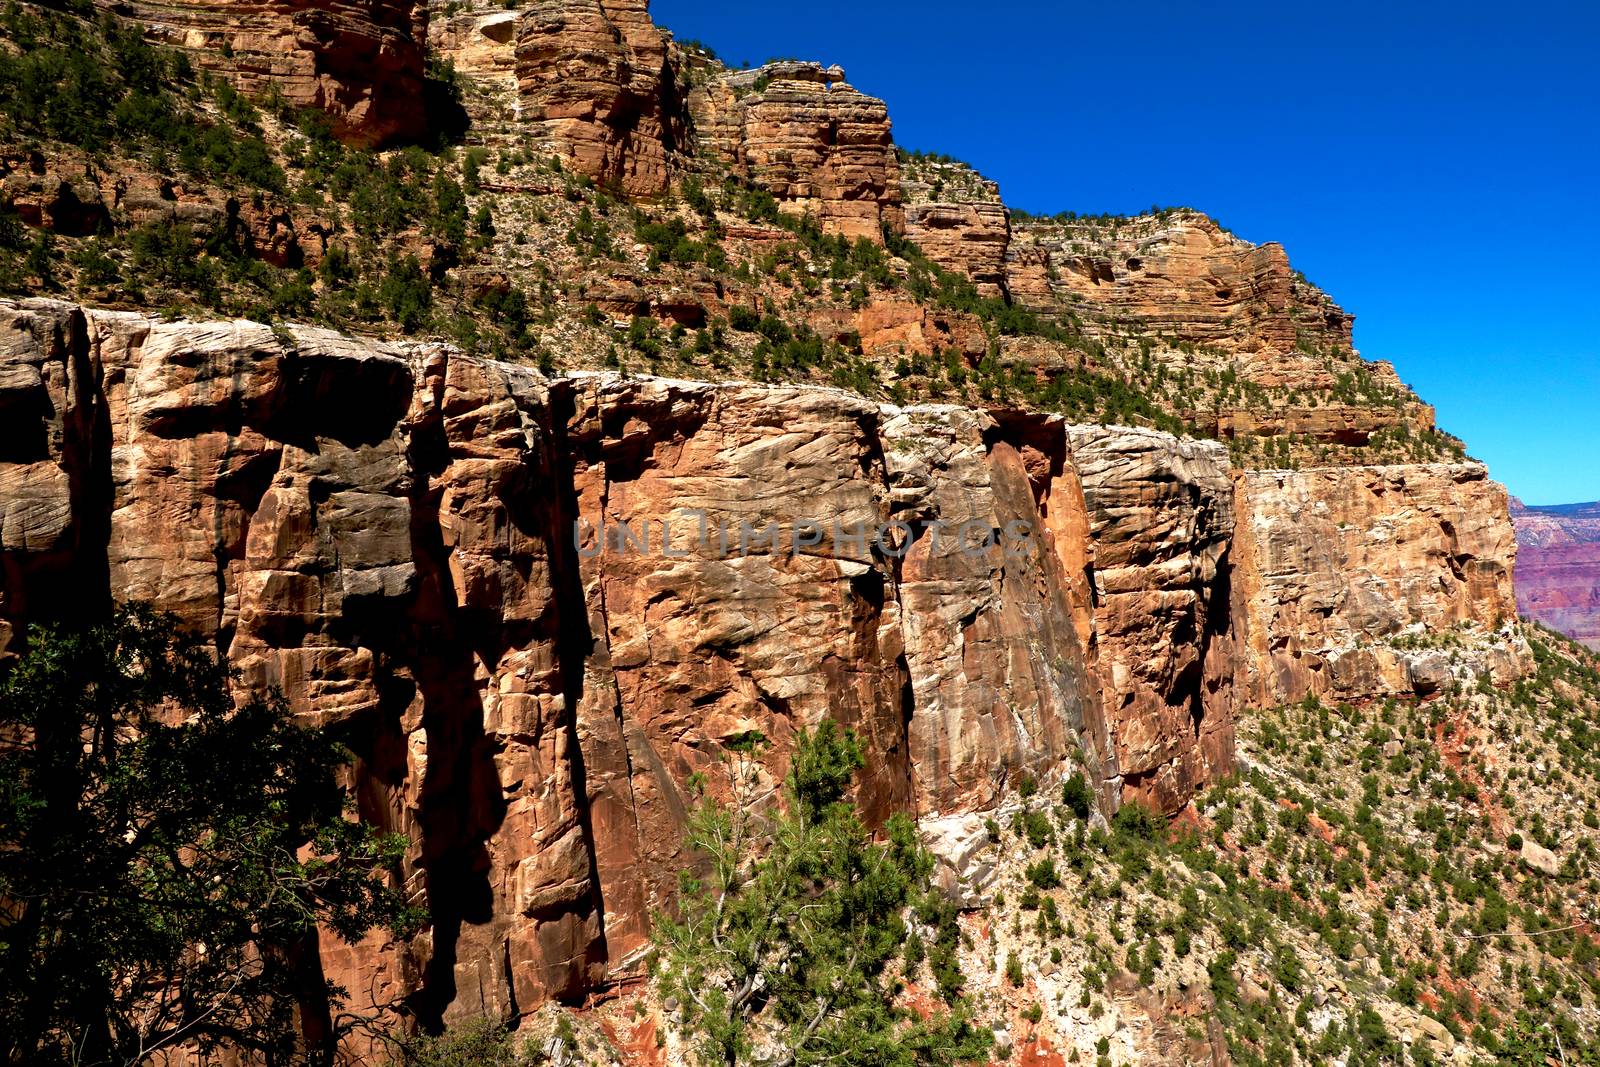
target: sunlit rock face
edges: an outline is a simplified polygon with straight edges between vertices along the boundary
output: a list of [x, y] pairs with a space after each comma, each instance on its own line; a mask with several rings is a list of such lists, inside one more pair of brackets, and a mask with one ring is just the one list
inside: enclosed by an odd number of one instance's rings
[[1249, 700], [1258, 704], [1297, 700], [1309, 694], [1337, 699], [1429, 695], [1440, 688], [1445, 651], [1429, 646], [1423, 635], [1459, 631], [1462, 645], [1456, 657], [1476, 674], [1486, 671], [1504, 683], [1524, 667], [1519, 651], [1488, 637], [1516, 614], [1511, 578], [1517, 550], [1507, 510], [1507, 492], [1477, 463], [1240, 472], [1238, 476], [1237, 578], [1248, 637]]
[[520, 96], [518, 114], [570, 170], [632, 196], [661, 194], [670, 184], [674, 154], [686, 149], [687, 117], [667, 36], [650, 21], [646, 0], [540, 0], [519, 14], [515, 26], [514, 67]]
[[[1107, 810], [1132, 797], [1174, 813], [1231, 766], [1238, 708], [1317, 694], [1347, 700], [1437, 690], [1457, 664], [1395, 640], [1415, 629], [1487, 631], [1513, 611], [1505, 493], [1472, 464], [1235, 473], [1222, 446], [1142, 429], [1071, 425], [1041, 413], [942, 406], [895, 407], [831, 388], [685, 381], [590, 372], [555, 378], [436, 344], [379, 342], [314, 328], [178, 321], [35, 299], [0, 307], [0, 642], [16, 643], [19, 623], [100, 609], [113, 599], [148, 599], [215, 643], [251, 689], [278, 688], [302, 721], [337, 731], [358, 756], [348, 781], [362, 818], [410, 839], [402, 876], [433, 921], [414, 941], [323, 945], [327, 976], [428, 1020], [515, 1015], [549, 999], [571, 999], [639, 966], [652, 912], [670, 903], [680, 869], [691, 776], [728, 801], [728, 758], [738, 741], [761, 735], [753, 788], [770, 797], [786, 772], [795, 734], [829, 717], [855, 729], [867, 755], [856, 798], [872, 823], [903, 810], [934, 826], [996, 810], [1026, 777], [1049, 784], [1082, 769]], [[1473, 661], [1503, 680], [1520, 666], [1512, 648]]]
[[360, 4], [346, 0], [266, 0], [256, 3], [207, 4], [182, 0], [156, 5], [135, 0], [130, 4], [103, 5], [144, 24], [151, 35], [162, 43], [183, 49], [197, 68], [225, 76], [250, 98], [276, 92], [290, 106], [317, 109], [329, 116], [335, 135], [348, 143], [367, 146], [420, 137], [427, 132], [428, 115], [423, 106], [427, 4], [412, 0], [377, 0]]
[[884, 225], [898, 232], [904, 224], [897, 160], [886, 104], [849, 86], [841, 69], [813, 63], [781, 62], [753, 70], [721, 74], [690, 92], [688, 100], [700, 147], [773, 196], [782, 212], [814, 217], [825, 232], [880, 242]]

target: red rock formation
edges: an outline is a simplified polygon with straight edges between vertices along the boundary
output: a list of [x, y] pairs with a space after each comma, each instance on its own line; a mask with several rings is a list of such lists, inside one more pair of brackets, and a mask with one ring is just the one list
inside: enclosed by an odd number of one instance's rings
[[1011, 236], [1008, 212], [1001, 201], [997, 185], [962, 164], [911, 157], [902, 166], [902, 186], [906, 208], [906, 236], [916, 243], [930, 259], [947, 269], [964, 273], [976, 284], [981, 295], [995, 298], [1006, 294], [1006, 260]]
[[1228, 456], [1222, 446], [1149, 431], [1074, 426], [1067, 431], [1071, 461], [1081, 478], [1089, 515], [1088, 538], [1094, 549], [1096, 672], [1124, 796], [1136, 797], [1170, 812], [1184, 805], [1203, 784], [1232, 769], [1236, 660], [1232, 611], [1230, 546], [1235, 530]]
[[[410, 837], [405, 877], [433, 918], [429, 932], [410, 943], [323, 944], [325, 972], [383, 1009], [399, 1004], [425, 1019], [512, 1015], [634, 969], [681, 867], [687, 777], [703, 772], [714, 796], [727, 796], [729, 742], [756, 730], [772, 742], [754, 769], [758, 794], [782, 779], [793, 733], [828, 717], [852, 725], [869, 751], [858, 799], [872, 820], [903, 809], [956, 840], [1024, 774], [1051, 780], [1082, 766], [1109, 802], [1135, 796], [1174, 811], [1231, 764], [1235, 702], [1429, 692], [1466, 671], [1516, 672], [1516, 649], [1473, 637], [1511, 612], [1505, 496], [1476, 464], [1242, 473], [1233, 487], [1223, 447], [1144, 430], [1073, 426], [1040, 414], [882, 405], [833, 389], [578, 375], [560, 380], [429, 344], [391, 344], [244, 322], [168, 322], [43, 300], [0, 304], [0, 614], [7, 626], [133, 597], [151, 600], [217, 641], [251, 687], [278, 686], [305, 722], [337, 726], [359, 756], [349, 783], [363, 818]], [[1405, 644], [1414, 631], [1471, 623], [1448, 652]]]
[[[1305, 348], [1350, 347], [1353, 318], [1293, 271], [1281, 245], [1271, 242], [1257, 246], [1239, 239], [1199, 212], [1180, 210], [1167, 215], [1066, 222], [1032, 222], [1017, 229], [1008, 279], [1014, 295], [1041, 310], [1062, 308], [1088, 315], [1108, 313], [1140, 323], [1148, 332], [1198, 344], [1215, 344], [1247, 351], [1269, 349], [1277, 357], [1292, 356], [1303, 341]], [[1313, 362], [1307, 352], [1302, 359], [1273, 360], [1276, 371], [1288, 378], [1301, 372], [1300, 364]]]
[[826, 232], [879, 241], [884, 224], [899, 232], [904, 226], [897, 162], [886, 104], [851, 87], [838, 66], [825, 69], [815, 63], [786, 62], [722, 75], [695, 89], [688, 97], [700, 145], [740, 175], [773, 194], [784, 212], [815, 217]]
[[687, 115], [678, 94], [678, 78], [665, 35], [649, 20], [647, 0], [539, 0], [518, 18], [514, 64], [521, 96], [521, 117], [538, 127], [541, 137], [563, 157], [570, 169], [633, 196], [663, 193], [671, 181], [672, 157], [685, 143]]
[[1531, 508], [1512, 498], [1510, 514], [1515, 525], [1518, 547], [1515, 582], [1519, 612], [1600, 650], [1600, 503]]
[[462, 1014], [504, 1015], [552, 997], [575, 997], [603, 975], [605, 963], [588, 830], [584, 821], [561, 647], [566, 637], [551, 552], [563, 546], [552, 496], [547, 396], [537, 375], [517, 368], [448, 357], [441, 349], [353, 341], [313, 329], [285, 338], [254, 323], [159, 323], [138, 314], [83, 313], [65, 304], [5, 305], [0, 324], [0, 398], [19, 419], [0, 468], [5, 615], [52, 616], [111, 596], [148, 599], [217, 640], [251, 686], [278, 685], [305, 721], [339, 725], [360, 756], [350, 784], [363, 818], [411, 837], [407, 874], [433, 917], [431, 931], [413, 944], [326, 945], [329, 975], [361, 995], [379, 985], [423, 1018]]
[[[667, 903], [679, 868], [688, 775], [704, 771], [715, 793], [727, 788], [722, 757], [731, 739], [757, 729], [774, 743], [757, 768], [763, 789], [782, 779], [793, 732], [829, 716], [855, 727], [870, 755], [858, 798], [873, 820], [904, 809], [929, 818], [992, 809], [1023, 774], [1052, 780], [1082, 765], [1114, 803], [1120, 787], [1175, 808], [1226, 762], [1231, 710], [1213, 652], [1228, 645], [1222, 554], [1229, 521], [1219, 449], [1142, 431], [1066, 428], [1057, 419], [941, 408], [892, 409], [831, 389], [701, 384], [594, 374], [559, 380], [426, 344], [390, 344], [243, 322], [174, 323], [35, 300], [0, 308], [0, 613], [13, 622], [123, 598], [147, 598], [218, 642], [251, 687], [278, 686], [305, 722], [338, 726], [360, 757], [350, 783], [364, 818], [410, 836], [406, 875], [434, 918], [429, 934], [409, 944], [324, 945], [324, 967], [343, 985], [399, 998], [424, 1019], [513, 1012], [581, 992], [639, 959], [651, 910]], [[793, 549], [804, 519], [818, 521], [817, 540]]]
[[187, 50], [197, 67], [229, 77], [247, 95], [255, 96], [275, 87], [292, 106], [319, 108], [330, 116], [337, 136], [350, 143], [367, 146], [426, 133], [426, 115], [422, 106], [424, 79], [423, 38], [427, 7], [416, 0], [375, 0], [358, 4], [349, 0], [266, 0], [245, 4], [207, 4], [186, 0], [161, 3], [99, 1], [145, 24], [148, 33], [164, 43]]
[[[1362, 447], [1380, 443], [1377, 460], [1408, 458], [1410, 442], [1426, 439], [1434, 449], [1434, 412], [1403, 384], [1389, 362], [1364, 360], [1352, 349], [1352, 317], [1292, 268], [1281, 245], [1246, 243], [1196, 211], [1176, 209], [1152, 215], [1095, 219], [1015, 221], [1006, 263], [1006, 285], [1013, 298], [1043, 313], [1071, 319], [1109, 344], [1108, 361], [1126, 373], [1148, 376], [1154, 367], [1187, 383], [1168, 402], [1176, 413], [1203, 433], [1247, 443], [1240, 457], [1253, 465], [1288, 465], [1289, 455], [1250, 456], [1260, 443], [1293, 445], [1292, 456], [1304, 464], [1375, 461]], [[1137, 357], [1127, 351], [1127, 333], [1138, 339]], [[1208, 389], [1195, 383], [1207, 378], [1218, 384]]]
[[1267, 704], [1297, 700], [1310, 693], [1340, 699], [1434, 693], [1458, 667], [1472, 678], [1487, 669], [1501, 682], [1516, 676], [1523, 666], [1515, 650], [1487, 636], [1516, 613], [1510, 577], [1516, 553], [1503, 487], [1489, 480], [1482, 465], [1467, 463], [1238, 472], [1235, 581], [1246, 623], [1250, 701]]

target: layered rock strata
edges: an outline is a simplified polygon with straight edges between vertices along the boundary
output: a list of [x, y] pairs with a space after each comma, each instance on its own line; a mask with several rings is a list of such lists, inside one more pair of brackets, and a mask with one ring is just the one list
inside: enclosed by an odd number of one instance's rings
[[1482, 464], [1464, 463], [1238, 472], [1237, 531], [1234, 546], [1235, 576], [1248, 648], [1246, 663], [1250, 703], [1273, 704], [1313, 695], [1337, 700], [1434, 694], [1457, 676], [1457, 668], [1505, 683], [1516, 677], [1524, 666], [1517, 649], [1492, 636], [1517, 614], [1511, 579], [1516, 552], [1504, 488], [1489, 479]]
[[1030, 218], [1014, 224], [1006, 255], [1005, 288], [1014, 299], [1042, 313], [1069, 320], [1107, 343], [1109, 362], [1146, 377], [1155, 369], [1186, 384], [1171, 406], [1200, 432], [1226, 440], [1322, 444], [1328, 449], [1298, 447], [1293, 455], [1303, 463], [1366, 461], [1358, 450], [1381, 441], [1403, 455], [1406, 443], [1434, 435], [1434, 410], [1416, 397], [1387, 362], [1363, 360], [1352, 348], [1353, 317], [1292, 268], [1282, 246], [1274, 242], [1257, 245], [1241, 240], [1208, 217], [1184, 208], [1147, 215], [1063, 220]]
[[185, 0], [156, 4], [136, 1], [104, 5], [140, 21], [155, 40], [186, 50], [198, 68], [227, 77], [252, 98], [274, 89], [289, 105], [320, 109], [330, 116], [336, 135], [351, 144], [370, 145], [420, 136], [426, 132], [427, 113], [422, 105], [425, 76], [424, 38], [427, 6], [414, 0], [377, 0], [361, 4], [343, 0], [270, 0], [249, 4], [206, 4]]
[[722, 161], [731, 171], [774, 195], [782, 212], [815, 217], [826, 232], [879, 241], [884, 225], [898, 232], [904, 227], [897, 159], [886, 104], [849, 86], [840, 67], [785, 61], [752, 70], [720, 74], [690, 92], [688, 100], [700, 147]]
[[1000, 197], [998, 186], [961, 163], [911, 158], [902, 165], [902, 187], [905, 204], [906, 234], [933, 261], [946, 269], [967, 275], [985, 298], [1007, 296], [1006, 261], [1011, 236], [1009, 214]]
[[872, 821], [903, 810], [927, 819], [994, 809], [1023, 775], [1050, 782], [1081, 766], [1112, 806], [1125, 794], [1175, 809], [1232, 759], [1227, 548], [1231, 527], [1226, 459], [1219, 446], [1016, 413], [883, 406], [837, 390], [584, 375], [554, 379], [431, 344], [366, 342], [314, 328], [178, 321], [28, 300], [0, 306], [0, 607], [7, 625], [94, 609], [112, 599], [148, 599], [215, 641], [251, 687], [279, 687], [302, 720], [338, 731], [359, 757], [350, 784], [363, 818], [410, 838], [403, 875], [433, 919], [427, 935], [407, 944], [324, 945], [329, 976], [426, 1020], [515, 1014], [550, 999], [574, 999], [634, 965], [684, 863], [685, 781], [698, 772], [724, 797], [732, 743], [757, 732], [770, 741], [754, 771], [763, 793], [781, 781], [793, 732], [829, 717], [854, 727], [869, 752], [858, 799]]
[[[1106, 314], [1140, 323], [1151, 333], [1189, 342], [1286, 355], [1302, 348], [1351, 347], [1353, 318], [1293, 271], [1283, 247], [1274, 241], [1257, 246], [1241, 240], [1201, 213], [1179, 209], [1167, 214], [1058, 222], [1040, 219], [1019, 227], [1012, 246], [1008, 282], [1016, 297], [1043, 310], [1062, 308], [1088, 316]], [[1292, 360], [1277, 367], [1288, 378], [1300, 370]]]
[[688, 115], [681, 98], [679, 74], [666, 36], [649, 18], [647, 0], [539, 0], [517, 16], [514, 65], [520, 96], [519, 116], [540, 131], [538, 135], [575, 172], [635, 197], [662, 193], [670, 183], [675, 156], [686, 148]]
[[1514, 499], [1511, 508], [1518, 544], [1515, 584], [1518, 607], [1523, 614], [1600, 650], [1600, 504], [1594, 503], [1531, 508]]

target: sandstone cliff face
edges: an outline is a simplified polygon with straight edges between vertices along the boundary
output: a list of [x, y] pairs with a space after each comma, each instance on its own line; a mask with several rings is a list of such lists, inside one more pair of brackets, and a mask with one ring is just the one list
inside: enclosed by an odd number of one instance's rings
[[105, 4], [144, 23], [153, 38], [187, 51], [197, 67], [229, 77], [246, 95], [257, 96], [275, 87], [292, 106], [322, 109], [333, 122], [336, 135], [352, 144], [372, 145], [396, 139], [417, 137], [425, 132], [423, 37], [427, 6], [417, 0], [377, 0], [363, 4], [342, 0], [271, 0], [250, 4], [206, 4], [183, 0], [157, 5], [134, 0], [133, 4]]
[[[439, 349], [354, 342], [312, 329], [287, 339], [256, 323], [161, 324], [139, 315], [93, 313], [44, 303], [4, 309], [5, 378], [33, 431], [47, 396], [81, 433], [34, 436], [26, 478], [5, 467], [7, 615], [57, 616], [113, 596], [148, 599], [214, 639], [252, 686], [278, 686], [305, 720], [340, 731], [360, 756], [350, 785], [364, 819], [409, 835], [408, 880], [433, 917], [430, 933], [412, 945], [328, 946], [328, 971], [353, 989], [380, 988], [426, 1020], [457, 1012], [507, 1015], [515, 1005], [577, 995], [603, 974], [604, 960], [588, 836], [578, 817], [578, 769], [557, 651], [564, 632], [549, 557], [558, 541], [543, 444], [550, 427], [544, 393], [527, 370], [447, 358]], [[44, 567], [49, 586], [10, 579]], [[56, 582], [68, 562], [78, 573], [73, 586]]]
[[774, 195], [785, 213], [815, 216], [826, 232], [879, 241], [884, 224], [899, 232], [904, 225], [897, 161], [885, 102], [857, 91], [844, 80], [843, 70], [814, 63], [782, 62], [752, 70], [723, 74], [694, 89], [688, 98], [700, 146], [737, 173]]
[[[1185, 383], [1170, 402], [1180, 417], [1203, 433], [1247, 446], [1235, 458], [1251, 466], [1373, 462], [1366, 446], [1383, 444], [1403, 458], [1416, 442], [1435, 438], [1434, 412], [1406, 387], [1388, 362], [1363, 360], [1352, 348], [1353, 317], [1293, 269], [1281, 245], [1246, 243], [1197, 211], [1175, 209], [1136, 217], [1015, 220], [1007, 254], [1005, 284], [1012, 298], [1047, 315], [1070, 316], [1107, 345], [1107, 361], [1146, 380], [1154, 370]], [[1139, 354], [1126, 352], [1128, 332], [1138, 339]], [[1270, 449], [1264, 458], [1250, 454], [1265, 445]]]
[[[1350, 346], [1353, 318], [1295, 274], [1280, 244], [1252, 245], [1235, 237], [1205, 215], [1180, 209], [1168, 215], [1066, 222], [1036, 221], [1019, 228], [1012, 251], [1009, 282], [1016, 296], [1040, 308], [1064, 307], [1084, 314], [1107, 313], [1141, 322], [1153, 333], [1167, 334], [1186, 342], [1273, 350], [1280, 355], [1291, 354], [1302, 339], [1312, 347]], [[1279, 372], [1291, 376], [1297, 369], [1293, 360], [1278, 366]]]
[[1233, 712], [1240, 664], [1235, 652], [1230, 548], [1235, 528], [1229, 463], [1225, 449], [1216, 443], [1178, 439], [1150, 431], [1075, 426], [1068, 431], [1071, 460], [1081, 477], [1089, 515], [1089, 541], [1094, 551], [1096, 667], [1107, 722], [1125, 796], [1136, 796], [1168, 812], [1182, 806], [1201, 786], [1230, 770], [1233, 762]]
[[213, 639], [253, 687], [278, 686], [304, 721], [339, 731], [359, 757], [349, 784], [363, 818], [410, 837], [404, 876], [433, 922], [412, 944], [323, 945], [329, 976], [427, 1020], [516, 1014], [552, 998], [571, 999], [638, 962], [651, 910], [668, 902], [679, 869], [688, 775], [703, 771], [718, 795], [729, 741], [756, 729], [773, 742], [758, 768], [764, 786], [781, 780], [793, 731], [830, 717], [853, 726], [869, 750], [858, 798], [872, 820], [903, 809], [928, 820], [995, 808], [1024, 773], [1050, 782], [1082, 766], [1110, 804], [1133, 794], [1174, 809], [1231, 760], [1232, 670], [1227, 554], [1232, 523], [1223, 450], [1146, 431], [1066, 426], [1052, 417], [940, 407], [889, 408], [837, 390], [580, 375], [559, 380], [430, 344], [371, 342], [304, 327], [178, 322], [30, 300], [0, 308], [0, 616], [11, 622], [71, 614], [114, 598], [147, 598]]
[[1000, 198], [998, 186], [963, 164], [914, 158], [902, 164], [902, 185], [906, 219], [906, 236], [917, 244], [930, 259], [946, 269], [963, 273], [973, 281], [983, 297], [1001, 297], [1007, 294], [1006, 259], [1011, 237], [1009, 214]]
[[1595, 648], [1600, 648], [1600, 504], [1582, 504], [1551, 507], [1528, 507], [1513, 498], [1510, 509], [1518, 543], [1515, 583], [1518, 606], [1521, 613]]
[[1517, 647], [1493, 640], [1491, 634], [1516, 613], [1510, 575], [1516, 555], [1504, 489], [1477, 463], [1240, 472], [1237, 477], [1236, 583], [1245, 619], [1250, 701], [1265, 704], [1293, 701], [1310, 694], [1336, 699], [1435, 694], [1460, 666], [1473, 675], [1488, 670], [1497, 682], [1511, 681], [1523, 668]]
[[679, 95], [679, 82], [666, 37], [649, 19], [647, 0], [539, 0], [517, 18], [515, 58], [521, 117], [534, 125], [547, 145], [557, 151], [571, 170], [633, 196], [663, 193], [670, 183], [673, 156], [685, 145], [687, 115]]

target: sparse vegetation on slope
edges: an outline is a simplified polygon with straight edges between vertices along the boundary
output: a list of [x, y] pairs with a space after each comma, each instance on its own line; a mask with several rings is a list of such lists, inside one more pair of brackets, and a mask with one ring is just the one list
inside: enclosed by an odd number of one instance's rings
[[1539, 672], [1508, 691], [1463, 682], [1431, 702], [1328, 707], [1315, 700], [1241, 716], [1243, 771], [1196, 802], [1194, 815], [1168, 827], [1136, 807], [1124, 807], [1109, 827], [1095, 828], [1077, 814], [1071, 789], [1059, 805], [1040, 795], [1018, 812], [996, 846], [1003, 859], [989, 910], [966, 920], [975, 937], [975, 1002], [1021, 1027], [1022, 1039], [1077, 1054], [1082, 1062], [1138, 1064], [1186, 1043], [1222, 1038], [1236, 1064], [1495, 1063], [1594, 1062], [1599, 1055], [1596, 901], [1600, 885], [1600, 833], [1592, 810], [1600, 794], [1600, 774], [1587, 742], [1600, 720], [1600, 670], [1591, 654], [1555, 636], [1526, 627]]

